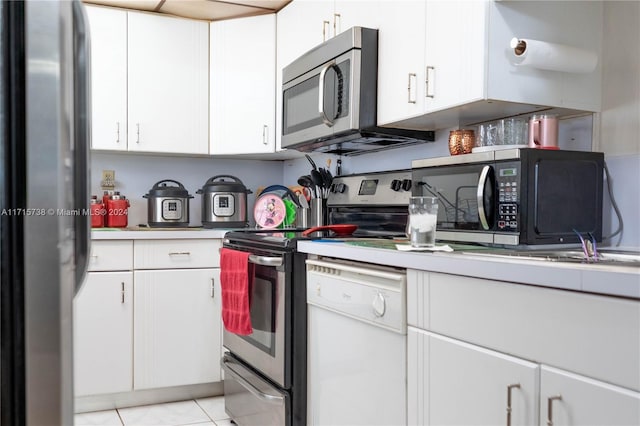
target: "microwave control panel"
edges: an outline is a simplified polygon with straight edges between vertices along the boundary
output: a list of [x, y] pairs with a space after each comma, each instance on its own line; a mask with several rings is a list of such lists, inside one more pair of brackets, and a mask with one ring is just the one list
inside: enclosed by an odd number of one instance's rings
[[502, 163], [496, 165], [496, 186], [498, 202], [497, 221], [498, 230], [511, 231], [517, 231], [519, 227], [519, 211], [521, 191], [520, 184], [520, 163]]

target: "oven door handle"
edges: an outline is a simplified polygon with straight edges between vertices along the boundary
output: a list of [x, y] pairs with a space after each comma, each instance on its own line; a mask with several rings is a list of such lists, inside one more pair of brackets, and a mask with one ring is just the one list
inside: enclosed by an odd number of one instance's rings
[[271, 257], [255, 255], [249, 255], [249, 262], [257, 265], [275, 267], [282, 266], [283, 262], [283, 257]]
[[225, 373], [229, 375], [253, 395], [259, 399], [267, 403], [279, 405], [283, 405], [284, 397], [280, 395], [274, 395], [268, 394], [263, 392], [239, 374], [238, 372], [231, 368], [230, 363], [226, 357], [220, 359], [220, 364]]

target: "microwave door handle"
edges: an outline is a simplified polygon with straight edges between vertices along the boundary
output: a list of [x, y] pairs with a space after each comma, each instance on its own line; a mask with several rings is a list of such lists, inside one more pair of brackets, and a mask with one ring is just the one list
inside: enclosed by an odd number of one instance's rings
[[335, 60], [332, 60], [323, 67], [320, 73], [319, 78], [319, 96], [318, 111], [323, 121], [323, 123], [330, 127], [334, 125], [334, 122], [326, 114], [324, 107], [324, 102], [325, 98], [324, 94], [325, 78], [326, 72], [331, 68], [335, 66], [336, 64]]
[[486, 182], [492, 169], [490, 165], [485, 165], [482, 170], [478, 181], [477, 192], [477, 196], [478, 214], [480, 222], [482, 229], [486, 230], [490, 229], [487, 217], [487, 213], [485, 209], [485, 195], [484, 191], [486, 184]]

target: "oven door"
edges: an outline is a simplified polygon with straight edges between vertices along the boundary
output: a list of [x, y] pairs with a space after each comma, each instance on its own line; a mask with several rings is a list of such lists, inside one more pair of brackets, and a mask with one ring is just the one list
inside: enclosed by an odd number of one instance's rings
[[232, 353], [285, 389], [290, 387], [290, 374], [285, 363], [286, 338], [285, 329], [287, 308], [288, 304], [286, 282], [286, 255], [282, 253], [262, 253], [249, 255], [249, 261], [255, 265], [253, 282], [250, 289], [250, 312], [253, 331], [250, 335], [238, 335], [225, 330], [223, 336], [223, 344]]
[[308, 141], [330, 137], [335, 134], [358, 128], [359, 118], [359, 105], [351, 100], [360, 99], [360, 84], [361, 52], [357, 49], [353, 49], [326, 63], [288, 82], [283, 85], [282, 148], [291, 148]]
[[413, 169], [412, 174], [413, 186], [412, 195], [421, 196], [433, 196], [438, 198], [439, 203], [437, 223], [437, 238], [443, 240], [475, 242], [480, 243], [493, 243], [493, 236], [496, 230], [495, 222], [497, 199], [494, 166], [486, 163], [477, 163]]

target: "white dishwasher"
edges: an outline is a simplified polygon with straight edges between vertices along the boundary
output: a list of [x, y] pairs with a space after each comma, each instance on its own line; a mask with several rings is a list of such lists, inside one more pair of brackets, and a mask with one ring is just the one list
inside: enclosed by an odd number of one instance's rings
[[307, 420], [309, 425], [406, 425], [406, 272], [401, 269], [325, 258], [317, 260], [307, 260], [308, 349], [307, 354]]

